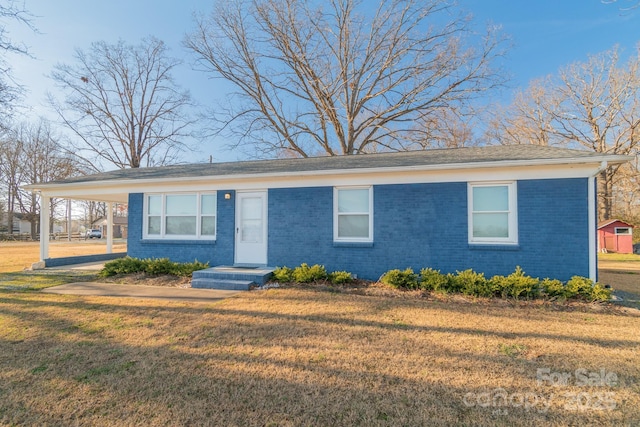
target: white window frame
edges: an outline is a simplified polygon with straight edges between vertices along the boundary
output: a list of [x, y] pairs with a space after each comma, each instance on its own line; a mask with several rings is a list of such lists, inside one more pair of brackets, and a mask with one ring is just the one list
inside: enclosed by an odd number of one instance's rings
[[[493, 182], [468, 182], [468, 242], [471, 244], [507, 244], [511, 245], [518, 244], [518, 226], [517, 203], [517, 181], [497, 181]], [[473, 189], [477, 187], [494, 187], [497, 186], [506, 186], [508, 189], [508, 219], [508, 237], [504, 238], [496, 237], [473, 237], [473, 220], [474, 216], [473, 203]], [[503, 213], [504, 211], [495, 211]]]
[[[334, 187], [333, 208], [333, 227], [334, 231], [333, 236], [334, 242], [354, 242], [369, 243], [373, 242], [373, 186], [341, 186], [339, 187]], [[340, 191], [347, 190], [361, 190], [365, 189], [369, 191], [369, 200], [368, 212], [362, 212], [340, 213], [338, 211], [338, 195]], [[368, 238], [339, 237], [338, 220], [339, 216], [343, 216], [346, 215], [368, 215]]]
[[[614, 230], [615, 235], [632, 235], [633, 233], [632, 228], [630, 227], [615, 227]], [[627, 231], [625, 232], [619, 232], [620, 229], [623, 229]]]
[[[216, 240], [218, 231], [217, 222], [218, 217], [217, 210], [217, 191], [209, 192], [182, 192], [160, 193], [144, 193], [143, 210], [143, 239], [181, 240]], [[184, 196], [191, 195], [196, 196], [196, 235], [166, 235], [166, 200], [167, 196]], [[149, 216], [148, 209], [148, 204], [149, 196], [161, 196], [161, 202], [160, 227], [161, 229], [160, 234], [148, 234], [148, 220]], [[215, 218], [215, 235], [201, 235], [202, 217], [209, 217], [212, 216]], [[214, 196], [214, 214], [203, 215], [201, 203], [203, 195], [210, 195]]]

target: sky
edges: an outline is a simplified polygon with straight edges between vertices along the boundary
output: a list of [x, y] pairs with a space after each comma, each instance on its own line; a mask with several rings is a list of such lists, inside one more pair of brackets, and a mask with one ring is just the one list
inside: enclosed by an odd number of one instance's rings
[[[37, 33], [14, 23], [8, 23], [9, 38], [17, 42], [24, 42], [29, 48], [33, 58], [14, 56], [7, 58], [12, 67], [15, 79], [28, 90], [17, 119], [36, 120], [40, 116], [56, 119], [46, 102], [46, 92], [54, 90], [52, 80], [47, 77], [56, 63], [72, 63], [75, 48], [87, 49], [92, 42], [103, 40], [113, 44], [120, 39], [135, 45], [145, 36], [152, 35], [164, 41], [170, 49], [171, 55], [184, 60], [184, 64], [174, 74], [175, 80], [190, 92], [196, 101], [208, 107], [226, 96], [225, 87], [202, 73], [192, 70], [193, 57], [182, 46], [184, 35], [194, 28], [193, 13], [209, 13], [213, 2], [202, 0], [114, 0], [107, 1], [85, 0], [23, 0], [26, 8], [31, 12]], [[504, 61], [504, 67], [510, 78], [508, 86], [499, 96], [502, 102], [507, 102], [515, 91], [525, 88], [531, 80], [557, 73], [560, 68], [576, 61], [587, 61], [588, 55], [598, 53], [619, 45], [623, 56], [634, 54], [640, 41], [640, 9], [625, 10], [640, 0], [622, 0], [609, 4], [602, 0], [458, 0], [459, 7], [473, 15], [474, 23], [479, 29], [487, 24], [498, 25], [510, 39], [511, 47]], [[187, 161], [208, 161], [210, 155], [217, 161], [230, 161], [242, 159], [243, 154], [226, 149], [223, 141], [213, 139], [200, 143], [200, 152], [186, 157]]]

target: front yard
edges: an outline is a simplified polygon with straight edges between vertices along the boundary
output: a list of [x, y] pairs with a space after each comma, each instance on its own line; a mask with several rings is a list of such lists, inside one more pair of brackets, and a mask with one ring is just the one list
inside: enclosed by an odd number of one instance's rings
[[[144, 425], [331, 426], [498, 425], [640, 425], [640, 310], [604, 304], [479, 299], [437, 295], [420, 298], [410, 292], [371, 292], [367, 295], [324, 286], [295, 286], [243, 293], [215, 304], [173, 302], [120, 298], [64, 296], [38, 293], [37, 289], [71, 281], [96, 280], [95, 272], [48, 271], [44, 272], [0, 274], [0, 425]], [[601, 279], [617, 280], [626, 291], [640, 293], [640, 258], [622, 259], [601, 257]]]
[[460, 297], [420, 299], [361, 295], [302, 287], [247, 292], [215, 304], [178, 303], [115, 298], [58, 296], [29, 292], [0, 291], [0, 423], [32, 425], [214, 425], [271, 426], [328, 425], [636, 425], [640, 420], [640, 317], [636, 310], [589, 305], [561, 305], [483, 300], [470, 302]]

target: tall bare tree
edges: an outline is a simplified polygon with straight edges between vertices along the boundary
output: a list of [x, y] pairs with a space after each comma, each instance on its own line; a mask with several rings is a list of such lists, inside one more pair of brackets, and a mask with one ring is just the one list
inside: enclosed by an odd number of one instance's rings
[[533, 144], [538, 145], [551, 145], [554, 134], [552, 125], [553, 117], [548, 106], [557, 104], [557, 100], [552, 98], [553, 92], [549, 92], [548, 88], [550, 84], [549, 79], [538, 79], [531, 82], [528, 88], [515, 94], [514, 100], [507, 108], [500, 106], [495, 106], [492, 112], [488, 114], [489, 120], [486, 138], [491, 142], [506, 145]]
[[14, 132], [4, 132], [0, 143], [0, 187], [4, 191], [6, 203], [8, 233], [13, 234], [14, 213], [19, 210], [16, 204], [20, 185], [24, 183], [23, 176], [24, 147], [22, 141], [18, 140]]
[[[35, 193], [20, 190], [21, 185], [62, 179], [82, 173], [79, 163], [64, 150], [60, 144], [57, 136], [52, 130], [49, 123], [43, 119], [37, 123], [22, 123], [11, 130], [4, 141], [4, 156], [0, 162], [3, 168], [8, 195], [9, 232], [12, 232], [13, 213], [19, 211], [31, 224], [31, 232], [32, 238], [36, 236], [40, 210], [39, 199]], [[51, 214], [55, 211], [57, 200], [51, 199]]]
[[138, 45], [129, 45], [121, 41], [115, 44], [100, 42], [93, 43], [88, 51], [77, 50], [75, 54], [76, 65], [58, 64], [50, 76], [67, 96], [61, 103], [50, 97], [51, 102], [61, 119], [80, 141], [75, 148], [92, 161], [105, 162], [120, 168], [133, 168], [171, 163], [177, 159], [182, 151], [189, 148], [184, 141], [190, 134], [189, 128], [192, 123], [188, 116], [188, 107], [192, 104], [189, 93], [180, 89], [171, 74], [180, 62], [169, 57], [165, 43], [154, 38], [146, 38]]
[[233, 135], [235, 139], [254, 148], [259, 156], [281, 156], [346, 155], [381, 150], [394, 150], [437, 145], [429, 140], [433, 128], [415, 126], [415, 123], [433, 124], [433, 117], [447, 110], [461, 110], [475, 97], [499, 83], [498, 75], [492, 67], [494, 58], [501, 54], [503, 44], [492, 28], [480, 37], [472, 32], [467, 17], [457, 14], [445, 0], [380, 0], [376, 3], [354, 0], [305, 1], [300, 0], [219, 0], [210, 16], [197, 19], [197, 28], [186, 38], [185, 45], [195, 53], [200, 67], [214, 76], [226, 80], [235, 89], [227, 105], [212, 111], [214, 132]]
[[5, 128], [9, 127], [9, 119], [12, 115], [13, 107], [23, 93], [22, 87], [14, 81], [10, 64], [6, 57], [11, 54], [29, 55], [28, 49], [23, 43], [13, 40], [7, 30], [6, 23], [10, 21], [18, 22], [35, 31], [31, 20], [33, 16], [25, 9], [23, 1], [5, 0], [0, 5], [0, 127]]
[[[523, 143], [558, 145], [589, 150], [600, 153], [636, 155], [640, 146], [640, 56], [637, 51], [626, 63], [621, 63], [618, 49], [614, 48], [609, 51], [589, 57], [587, 61], [574, 63], [560, 70], [558, 76], [535, 82], [522, 94], [518, 96], [513, 104], [493, 127], [494, 133], [490, 138], [495, 142], [506, 144]], [[612, 217], [614, 187], [617, 181], [620, 165], [605, 169], [598, 178], [599, 191], [598, 210], [600, 220]]]

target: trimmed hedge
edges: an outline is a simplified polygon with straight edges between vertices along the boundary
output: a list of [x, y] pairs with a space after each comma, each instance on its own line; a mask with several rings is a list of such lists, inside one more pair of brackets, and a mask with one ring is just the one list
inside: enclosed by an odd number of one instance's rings
[[454, 274], [443, 274], [439, 271], [429, 268], [420, 270], [420, 276], [414, 274], [412, 269], [400, 270], [390, 270], [381, 277], [380, 281], [395, 288], [411, 290], [416, 289], [449, 293], [460, 293], [473, 296], [511, 298], [517, 299], [552, 298], [576, 298], [591, 301], [610, 301], [612, 290], [607, 288], [584, 277], [575, 276], [565, 283], [555, 279], [547, 278], [543, 280], [526, 275], [518, 265], [513, 273], [507, 276], [494, 276], [488, 279], [481, 273], [477, 273], [470, 269]]
[[[380, 282], [395, 289], [416, 290], [450, 293], [457, 293], [479, 297], [495, 297], [519, 299], [528, 299], [543, 298], [548, 299], [571, 298], [589, 301], [610, 301], [612, 290], [607, 288], [584, 277], [575, 276], [565, 283], [555, 279], [546, 278], [542, 280], [527, 275], [518, 265], [514, 272], [506, 276], [497, 275], [487, 279], [483, 273], [478, 273], [470, 269], [446, 274], [431, 268], [421, 269], [419, 275], [410, 268], [389, 270], [380, 277]], [[293, 269], [285, 266], [276, 268], [273, 274], [272, 280], [283, 283], [309, 283], [328, 280], [336, 286], [354, 281], [352, 273], [344, 271], [338, 271], [327, 274], [324, 266], [318, 264], [311, 266], [305, 263]]]
[[144, 259], [135, 258], [127, 257], [117, 259], [107, 262], [104, 267], [98, 274], [102, 277], [108, 277], [123, 274], [130, 274], [143, 272], [150, 275], [162, 275], [166, 274], [171, 275], [187, 277], [191, 275], [194, 271], [205, 269], [209, 267], [209, 263], [203, 263], [196, 261], [189, 263], [178, 263], [170, 261], [168, 258]]
[[334, 285], [338, 285], [347, 284], [353, 282], [354, 278], [350, 272], [344, 271], [336, 271], [328, 273], [323, 265], [316, 264], [311, 266], [304, 263], [293, 269], [285, 266], [281, 267], [276, 267], [271, 280], [281, 283], [290, 283], [294, 282], [301, 283], [310, 283], [327, 280]]

